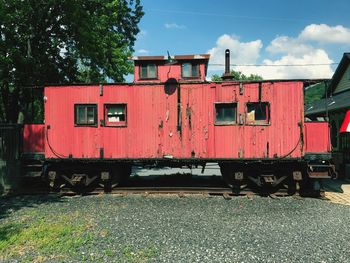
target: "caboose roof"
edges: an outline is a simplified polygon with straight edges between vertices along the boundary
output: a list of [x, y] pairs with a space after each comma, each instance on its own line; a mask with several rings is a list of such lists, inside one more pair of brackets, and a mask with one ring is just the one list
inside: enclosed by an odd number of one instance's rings
[[[179, 55], [171, 56], [170, 55], [171, 59], [180, 60], [209, 60], [210, 56], [209, 54], [195, 54], [193, 55]], [[134, 61], [164, 61], [168, 60], [168, 56], [134, 56], [130, 58]]]

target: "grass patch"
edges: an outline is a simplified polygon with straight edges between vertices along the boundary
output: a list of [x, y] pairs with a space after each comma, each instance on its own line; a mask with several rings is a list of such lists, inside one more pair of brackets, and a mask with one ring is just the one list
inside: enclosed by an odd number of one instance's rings
[[7, 260], [13, 258], [20, 258], [26, 261], [40, 261], [54, 257], [63, 258], [74, 255], [81, 246], [89, 242], [92, 238], [91, 234], [85, 232], [90, 227], [77, 213], [67, 215], [60, 215], [41, 217], [37, 215], [33, 218], [24, 217], [14, 222], [7, 222], [0, 226], [0, 260]]

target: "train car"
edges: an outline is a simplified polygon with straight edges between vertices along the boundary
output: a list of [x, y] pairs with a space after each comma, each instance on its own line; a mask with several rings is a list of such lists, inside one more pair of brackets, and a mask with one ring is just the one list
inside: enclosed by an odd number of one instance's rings
[[241, 82], [229, 79], [229, 51], [226, 55], [226, 65], [225, 82], [206, 82], [206, 74], [209, 58], [207, 54], [169, 57], [157, 56], [133, 57], [135, 65], [134, 83], [87, 85], [45, 86], [44, 102], [45, 106], [44, 147], [45, 153], [44, 175], [54, 185], [66, 184], [87, 187], [97, 182], [109, 187], [115, 186], [129, 176], [133, 163], [177, 167], [188, 165], [204, 165], [209, 162], [217, 162], [220, 166], [223, 178], [237, 193], [247, 184], [260, 188], [285, 186], [291, 193], [296, 191], [296, 181], [303, 185], [308, 185], [313, 181], [334, 176], [333, 167], [330, 163], [329, 129], [327, 123], [304, 123], [303, 81], [273, 81]]

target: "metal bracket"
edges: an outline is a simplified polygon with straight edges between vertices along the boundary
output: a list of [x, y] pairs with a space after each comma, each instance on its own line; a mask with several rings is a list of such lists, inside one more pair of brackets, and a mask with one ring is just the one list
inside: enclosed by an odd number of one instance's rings
[[293, 179], [296, 181], [301, 181], [302, 179], [302, 175], [301, 171], [293, 171]]
[[239, 181], [243, 180], [244, 176], [243, 177], [243, 172], [235, 172], [234, 176], [235, 180], [239, 180]]
[[101, 172], [101, 180], [104, 181], [108, 181], [110, 178], [110, 173], [105, 171], [106, 172]]

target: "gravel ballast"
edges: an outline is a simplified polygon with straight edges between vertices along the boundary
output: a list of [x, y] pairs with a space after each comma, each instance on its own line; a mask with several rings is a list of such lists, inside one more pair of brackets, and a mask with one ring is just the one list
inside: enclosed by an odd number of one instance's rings
[[[103, 195], [99, 196], [73, 197], [43, 197], [37, 196], [0, 199], [0, 226], [29, 214], [42, 218], [59, 215], [69, 215], [78, 212], [80, 217], [89, 223], [90, 238], [75, 252], [62, 260], [66, 262], [78, 262], [83, 260], [87, 262], [245, 262], [348, 262], [350, 258], [350, 207], [330, 203], [323, 200], [304, 198], [286, 197], [273, 199], [268, 197], [236, 197], [227, 200], [222, 197], [206, 197], [199, 195], [191, 195], [181, 198], [175, 195], [151, 195], [146, 197], [139, 195], [126, 196]], [[59, 255], [41, 256], [35, 251], [29, 251], [21, 255], [7, 259], [13, 263], [27, 257], [26, 253], [31, 253], [31, 259], [39, 257], [45, 262], [63, 262]]]

